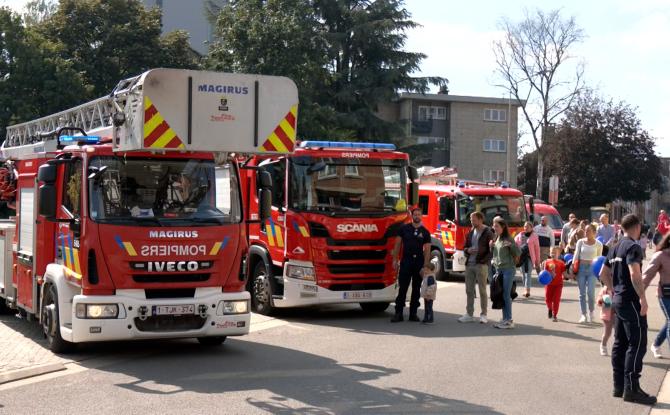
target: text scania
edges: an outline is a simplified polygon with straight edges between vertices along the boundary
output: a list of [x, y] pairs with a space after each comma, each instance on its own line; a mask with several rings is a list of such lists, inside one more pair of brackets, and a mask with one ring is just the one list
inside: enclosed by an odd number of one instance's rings
[[140, 255], [145, 256], [185, 256], [206, 255], [206, 245], [142, 245], [140, 251]]
[[377, 224], [337, 224], [337, 232], [378, 232]]
[[198, 92], [222, 93], [231, 94], [246, 95], [250, 92], [248, 87], [224, 85], [202, 84], [198, 86]]
[[193, 230], [191, 231], [149, 231], [149, 237], [152, 238], [198, 238], [198, 230]]

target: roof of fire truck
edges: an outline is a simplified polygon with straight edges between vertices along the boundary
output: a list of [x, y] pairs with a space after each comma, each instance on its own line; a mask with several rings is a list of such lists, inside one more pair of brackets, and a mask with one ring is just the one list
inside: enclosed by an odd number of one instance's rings
[[508, 182], [487, 182], [459, 179], [455, 168], [441, 167], [439, 168], [423, 168], [419, 169], [420, 177], [420, 192], [436, 192], [443, 195], [450, 194], [474, 196], [483, 195], [523, 196], [522, 192], [514, 188], [510, 188]]

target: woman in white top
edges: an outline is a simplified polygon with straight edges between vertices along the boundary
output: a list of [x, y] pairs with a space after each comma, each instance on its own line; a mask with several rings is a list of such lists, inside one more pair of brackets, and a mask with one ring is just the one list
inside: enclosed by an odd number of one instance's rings
[[[592, 323], [595, 304], [595, 286], [596, 276], [592, 275], [591, 269], [591, 265], [594, 260], [602, 255], [603, 244], [595, 239], [597, 229], [595, 225], [590, 224], [585, 227], [585, 233], [586, 237], [579, 240], [576, 245], [574, 259], [579, 261], [579, 269], [577, 274], [577, 278], [579, 289], [579, 296], [581, 312], [579, 323]], [[587, 312], [587, 296], [588, 298], [588, 315]]]

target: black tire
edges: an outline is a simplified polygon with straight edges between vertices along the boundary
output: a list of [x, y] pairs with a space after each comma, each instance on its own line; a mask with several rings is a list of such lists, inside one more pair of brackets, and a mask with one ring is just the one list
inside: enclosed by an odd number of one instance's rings
[[271, 315], [275, 310], [272, 297], [273, 293], [270, 276], [263, 261], [259, 261], [254, 268], [251, 280], [251, 291], [250, 289], [252, 308], [254, 312], [265, 315]]
[[367, 303], [361, 303], [359, 304], [363, 311], [367, 313], [380, 313], [385, 311], [389, 307], [390, 303], [386, 302], [371, 302]]
[[62, 354], [71, 353], [74, 349], [74, 344], [63, 339], [60, 333], [60, 324], [58, 308], [58, 296], [56, 287], [50, 284], [45, 293], [41, 310], [41, 317], [40, 321], [42, 326], [43, 332], [47, 340], [50, 350], [55, 353]]
[[214, 337], [201, 337], [197, 338], [198, 341], [201, 345], [206, 346], [218, 346], [222, 345], [225, 341], [227, 337], [225, 336], [216, 336]]
[[433, 249], [431, 252], [430, 261], [435, 264], [436, 268], [435, 276], [437, 280], [442, 280], [446, 278], [446, 275], [444, 269], [444, 259], [441, 252], [437, 249]]
[[13, 311], [7, 305], [5, 299], [1, 298], [0, 299], [0, 315], [9, 314]]

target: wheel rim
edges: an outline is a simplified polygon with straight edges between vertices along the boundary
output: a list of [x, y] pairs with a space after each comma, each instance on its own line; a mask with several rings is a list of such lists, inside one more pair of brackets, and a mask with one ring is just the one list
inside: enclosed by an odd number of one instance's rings
[[438, 272], [442, 270], [441, 263], [441, 259], [439, 255], [433, 255], [430, 260], [430, 262], [434, 264], [437, 273]]
[[256, 304], [258, 309], [264, 309], [269, 303], [269, 280], [266, 273], [262, 271], [257, 274], [254, 280], [254, 296]]

